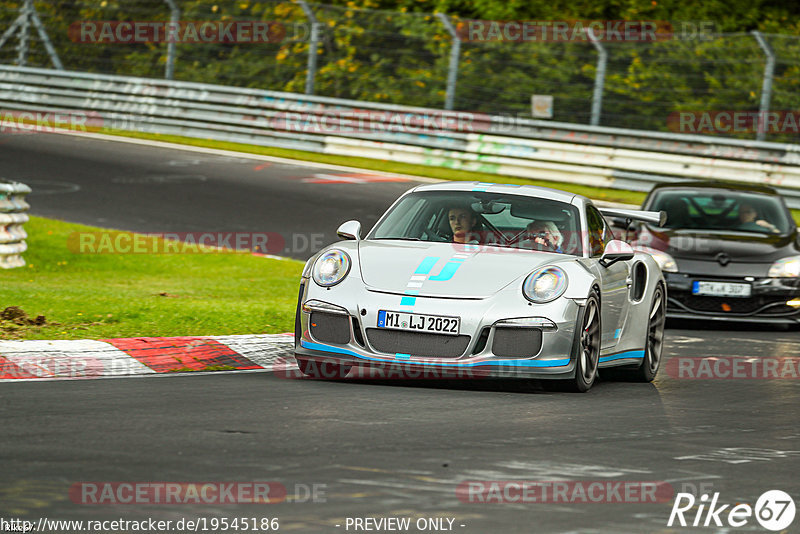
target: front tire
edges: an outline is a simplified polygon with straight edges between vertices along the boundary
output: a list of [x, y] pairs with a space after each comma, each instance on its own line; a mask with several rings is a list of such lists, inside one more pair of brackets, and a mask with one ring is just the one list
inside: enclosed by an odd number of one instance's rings
[[578, 334], [575, 373], [575, 377], [567, 382], [568, 387], [571, 391], [580, 392], [585, 392], [589, 390], [597, 379], [600, 348], [601, 344], [601, 319], [599, 299], [594, 291], [588, 298], [582, 314], [580, 328]]
[[647, 335], [643, 360], [640, 366], [635, 370], [633, 375], [635, 380], [643, 382], [652, 382], [656, 375], [660, 366], [663, 347], [664, 329], [666, 318], [666, 300], [663, 288], [660, 284], [655, 289], [648, 318]]

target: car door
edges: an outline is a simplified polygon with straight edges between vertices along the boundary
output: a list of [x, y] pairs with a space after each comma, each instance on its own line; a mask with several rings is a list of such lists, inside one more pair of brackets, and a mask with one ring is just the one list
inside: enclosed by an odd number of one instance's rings
[[[601, 349], [613, 348], [618, 343], [628, 310], [628, 287], [627, 283], [630, 268], [628, 262], [620, 261], [606, 267], [600, 265], [599, 261], [595, 261], [594, 265], [601, 282], [601, 300], [602, 326]], [[605, 221], [599, 211], [590, 204], [587, 208], [587, 217], [590, 253], [593, 259], [599, 260], [602, 255], [606, 245], [613, 237]]]

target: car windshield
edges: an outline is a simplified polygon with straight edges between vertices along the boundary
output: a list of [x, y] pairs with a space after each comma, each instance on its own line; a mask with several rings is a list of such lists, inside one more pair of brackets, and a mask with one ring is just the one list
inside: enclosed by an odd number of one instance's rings
[[575, 206], [562, 202], [526, 196], [481, 192], [447, 191], [422, 191], [407, 195], [387, 213], [366, 239], [393, 239], [438, 242], [458, 242], [580, 255], [582, 250], [579, 213]]
[[664, 190], [657, 193], [647, 209], [654, 211], [663, 210], [668, 214], [664, 228], [679, 229], [736, 231], [770, 234], [786, 234], [792, 227], [784, 208], [779, 199], [774, 196], [756, 193], [722, 190], [697, 189], [693, 190]]

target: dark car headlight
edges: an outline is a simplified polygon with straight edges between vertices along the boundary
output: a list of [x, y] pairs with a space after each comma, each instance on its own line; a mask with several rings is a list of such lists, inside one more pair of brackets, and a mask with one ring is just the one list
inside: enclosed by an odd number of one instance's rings
[[312, 271], [312, 279], [319, 285], [325, 287], [329, 287], [337, 284], [346, 277], [350, 269], [351, 261], [347, 253], [336, 249], [332, 249], [322, 254], [315, 262]]
[[774, 262], [768, 272], [768, 277], [791, 277], [793, 278], [800, 277], [800, 256], [790, 256], [792, 257], [783, 258]]
[[655, 260], [662, 272], [678, 272], [677, 264], [674, 258], [666, 252], [648, 247], [640, 247], [636, 247], [636, 251], [649, 254]]

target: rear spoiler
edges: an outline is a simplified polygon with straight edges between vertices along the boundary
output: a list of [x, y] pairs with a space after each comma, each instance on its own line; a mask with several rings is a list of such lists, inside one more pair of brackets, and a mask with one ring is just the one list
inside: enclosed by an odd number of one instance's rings
[[604, 208], [597, 208], [604, 216], [627, 219], [645, 222], [655, 225], [662, 228], [666, 222], [667, 216], [666, 212], [662, 211], [648, 211], [632, 210], [612, 208]]

